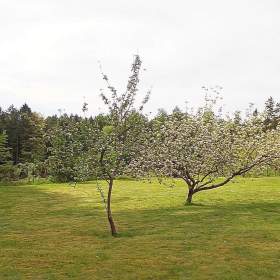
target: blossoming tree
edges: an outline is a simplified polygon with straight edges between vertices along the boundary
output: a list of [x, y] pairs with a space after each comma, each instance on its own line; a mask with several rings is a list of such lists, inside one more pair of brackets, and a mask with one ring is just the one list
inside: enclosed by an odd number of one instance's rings
[[197, 112], [189, 114], [174, 114], [170, 116], [166, 122], [155, 129], [151, 136], [146, 141], [145, 151], [138, 160], [134, 164], [140, 171], [154, 175], [161, 179], [173, 177], [183, 179], [188, 188], [186, 199], [187, 205], [192, 202], [193, 195], [199, 192], [218, 188], [223, 186], [229, 182], [235, 177], [246, 173], [254, 168], [258, 168], [271, 163], [280, 157], [280, 130], [277, 129], [265, 132], [263, 128], [263, 121], [252, 115], [247, 116], [245, 120], [239, 122], [234, 119], [230, 118], [225, 119], [214, 113], [211, 106], [206, 105], [204, 108], [200, 108]]
[[[150, 92], [146, 94], [141, 103], [137, 107], [136, 96], [138, 90], [139, 76], [141, 65], [141, 61], [139, 55], [135, 55], [131, 70], [131, 75], [128, 80], [126, 91], [122, 94], [118, 94], [117, 90], [111, 85], [107, 76], [101, 71], [104, 80], [105, 80], [109, 94], [102, 91], [101, 95], [104, 102], [108, 109], [109, 113], [110, 125], [105, 126], [100, 132], [96, 146], [97, 148], [96, 167], [98, 171], [98, 178], [106, 180], [108, 184], [108, 190], [107, 199], [105, 199], [107, 215], [113, 237], [117, 234], [117, 229], [113, 217], [111, 207], [112, 193], [115, 179], [119, 176], [124, 174], [124, 170], [128, 166], [130, 162], [139, 151], [141, 141], [145, 127], [146, 119], [142, 113], [143, 108], [146, 102], [148, 101]], [[94, 149], [92, 154], [96, 154], [96, 150]]]

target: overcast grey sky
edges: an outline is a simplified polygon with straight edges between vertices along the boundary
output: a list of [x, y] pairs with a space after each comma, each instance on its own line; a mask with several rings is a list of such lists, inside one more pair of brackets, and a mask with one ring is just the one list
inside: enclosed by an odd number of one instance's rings
[[143, 94], [153, 85], [153, 92], [147, 110], [154, 111], [162, 107], [169, 110], [178, 104], [183, 109], [187, 100], [192, 107], [202, 103], [204, 93], [200, 87], [205, 86], [221, 85], [224, 89], [222, 93], [227, 110], [244, 109], [250, 101], [259, 106], [270, 96], [280, 100], [280, 0], [211, 0], [135, 1], [121, 0], [115, 1], [73, 0], [0, 0], [0, 105], [5, 108], [12, 103], [19, 107], [25, 101], [35, 110], [48, 114], [57, 113], [58, 108], [65, 108], [67, 112], [80, 113], [84, 95], [89, 105], [90, 113], [96, 114], [103, 110], [98, 90], [104, 86], [100, 75], [97, 61], [101, 60], [105, 72], [111, 77], [112, 83], [121, 90], [125, 87], [133, 54], [137, 52], [141, 55], [145, 71], [141, 77], [141, 90]]

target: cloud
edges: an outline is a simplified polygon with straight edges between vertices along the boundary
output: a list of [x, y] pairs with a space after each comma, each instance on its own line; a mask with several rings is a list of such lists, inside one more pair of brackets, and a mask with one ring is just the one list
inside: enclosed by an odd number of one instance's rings
[[171, 110], [176, 104], [184, 108], [185, 100], [194, 106], [201, 103], [204, 94], [200, 87], [218, 84], [224, 86], [223, 97], [229, 111], [245, 108], [250, 101], [260, 106], [270, 95], [279, 99], [280, 84], [279, 80], [280, 58], [279, 54], [280, 42], [280, 1], [243, 0], [229, 1], [214, 0], [210, 1], [197, 0], [164, 2], [160, 1], [103, 1], [51, 0], [47, 1], [37, 0], [12, 0], [0, 2], [0, 98], [2, 106], [7, 106], [12, 103], [17, 104], [26, 101], [36, 110], [47, 114], [56, 113], [58, 108], [65, 108], [70, 112], [80, 112], [84, 95], [87, 100], [93, 113], [100, 112], [102, 105], [99, 95], [99, 89], [104, 86], [99, 72], [97, 60], [101, 61], [105, 72], [110, 76], [115, 87], [124, 90], [133, 53], [139, 52], [147, 69], [142, 78], [141, 92], [145, 92], [153, 84], [152, 98], [146, 110], [153, 111], [163, 107]]

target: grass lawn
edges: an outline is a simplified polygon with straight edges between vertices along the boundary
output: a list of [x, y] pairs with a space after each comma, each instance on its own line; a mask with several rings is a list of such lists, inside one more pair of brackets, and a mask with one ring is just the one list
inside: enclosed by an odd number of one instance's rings
[[13, 279], [108, 279], [121, 280], [150, 279], [235, 280], [251, 280], [280, 279], [280, 178], [239, 179], [225, 187], [215, 190], [200, 193], [194, 196], [194, 206], [184, 206], [186, 188], [184, 184], [179, 182], [177, 187], [172, 189], [155, 183], [151, 184], [142, 182], [118, 181], [113, 193], [112, 209], [120, 234], [116, 239], [110, 236], [104, 209], [94, 183], [79, 185], [75, 189], [65, 184], [50, 184], [34, 186], [0, 186], [0, 280]]

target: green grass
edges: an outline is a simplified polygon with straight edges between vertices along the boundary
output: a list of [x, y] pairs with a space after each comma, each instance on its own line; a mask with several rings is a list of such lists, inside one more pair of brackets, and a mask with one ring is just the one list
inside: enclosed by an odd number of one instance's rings
[[131, 181], [118, 181], [113, 194], [113, 212], [120, 234], [118, 238], [111, 238], [103, 205], [94, 184], [83, 184], [74, 189], [67, 185], [59, 184], [50, 184], [34, 186], [0, 186], [0, 279], [60, 279], [123, 279], [148, 279], [237, 280], [251, 280], [280, 279], [280, 177], [276, 178], [240, 179], [223, 188], [194, 195], [195, 206], [184, 206], [186, 187], [182, 182], [172, 189], [155, 183], [151, 184]]

